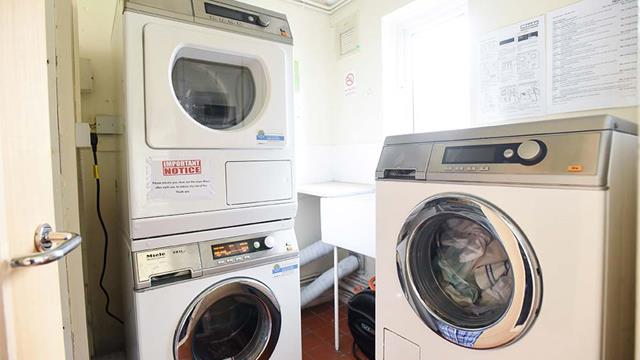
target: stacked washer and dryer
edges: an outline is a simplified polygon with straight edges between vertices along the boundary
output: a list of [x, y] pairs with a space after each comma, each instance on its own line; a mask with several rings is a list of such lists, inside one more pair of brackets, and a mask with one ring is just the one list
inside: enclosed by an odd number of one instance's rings
[[386, 139], [377, 170], [377, 255], [376, 358], [380, 360], [477, 359], [633, 359], [635, 286], [637, 125], [609, 116], [587, 117], [423, 134], [393, 136]]
[[129, 0], [120, 4], [112, 38], [122, 80], [122, 112], [125, 126], [118, 190], [122, 207], [123, 258], [126, 264], [125, 299], [128, 359], [301, 359], [298, 250], [293, 224], [297, 207], [293, 163], [292, 35], [285, 15], [229, 0]]

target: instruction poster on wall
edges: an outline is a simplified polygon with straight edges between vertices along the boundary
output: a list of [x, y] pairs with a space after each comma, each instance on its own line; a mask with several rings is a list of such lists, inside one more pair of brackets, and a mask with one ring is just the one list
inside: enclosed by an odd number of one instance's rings
[[544, 114], [546, 110], [545, 104], [545, 31], [544, 16], [532, 19], [499, 29], [484, 36], [479, 41], [477, 50], [478, 54], [478, 84], [476, 97], [481, 120], [490, 121], [509, 119], [534, 116]]
[[157, 159], [147, 158], [147, 200], [201, 200], [212, 199], [214, 196], [213, 181], [211, 176], [210, 165], [201, 159]]
[[637, 102], [637, 46], [638, 32], [637, 23], [638, 17], [637, 0], [586, 0], [549, 13], [548, 61], [549, 67], [548, 76], [549, 108], [550, 112], [564, 112], [611, 107], [635, 106]]

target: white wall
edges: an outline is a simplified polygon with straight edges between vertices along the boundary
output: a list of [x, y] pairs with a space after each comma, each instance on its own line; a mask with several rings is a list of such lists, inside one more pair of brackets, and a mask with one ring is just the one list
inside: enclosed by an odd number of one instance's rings
[[[331, 119], [334, 131], [333, 136], [333, 143], [340, 145], [367, 144], [378, 143], [383, 139], [382, 126], [382, 76], [381, 21], [382, 17], [410, 1], [406, 0], [354, 0], [331, 16], [332, 27], [334, 34], [334, 57], [335, 65], [332, 77], [332, 92], [334, 96], [333, 100], [336, 112]], [[360, 49], [341, 58], [339, 57], [337, 49], [337, 26], [343, 20], [352, 16], [358, 16]], [[343, 86], [345, 73], [355, 72], [357, 84], [356, 92], [351, 95], [346, 95]]]
[[[93, 159], [90, 149], [80, 149], [78, 158], [79, 172], [81, 227], [84, 243], [83, 250], [85, 269], [85, 283], [90, 345], [92, 353], [100, 355], [122, 347], [123, 341], [121, 337], [111, 335], [122, 333], [122, 327], [105, 313], [105, 298], [99, 287], [104, 241], [96, 214], [95, 183], [92, 172]], [[80, 57], [90, 59], [94, 77], [94, 87], [93, 92], [81, 95], [82, 122], [93, 123], [97, 114], [116, 114], [116, 97], [110, 46], [110, 35], [116, 0], [78, 0], [78, 22]], [[120, 281], [121, 275], [117, 260], [115, 247], [119, 242], [116, 236], [118, 224], [115, 187], [117, 152], [117, 137], [110, 135], [99, 137], [98, 155], [101, 172], [101, 190], [102, 212], [110, 237], [110, 254], [105, 281], [105, 285], [111, 297], [110, 311], [122, 315]]]

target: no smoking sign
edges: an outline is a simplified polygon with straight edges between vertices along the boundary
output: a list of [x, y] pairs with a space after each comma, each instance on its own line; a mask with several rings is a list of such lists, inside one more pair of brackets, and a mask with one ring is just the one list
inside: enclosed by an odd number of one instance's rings
[[345, 95], [351, 95], [355, 93], [356, 87], [356, 78], [355, 73], [351, 71], [352, 72], [347, 72], [344, 77], [344, 87]]
[[348, 73], [345, 78], [345, 85], [348, 87], [350, 87], [354, 85], [355, 81], [355, 75], [352, 73]]

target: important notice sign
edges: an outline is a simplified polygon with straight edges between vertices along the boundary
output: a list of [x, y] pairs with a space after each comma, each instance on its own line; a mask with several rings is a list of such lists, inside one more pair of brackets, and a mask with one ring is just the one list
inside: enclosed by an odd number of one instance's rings
[[207, 164], [201, 159], [155, 159], [147, 158], [147, 200], [165, 200], [169, 199], [180, 200], [201, 200], [212, 199], [215, 193], [213, 187], [213, 180]]
[[188, 175], [201, 174], [202, 169], [201, 164], [201, 160], [167, 160], [162, 162], [163, 176], [169, 176]]

